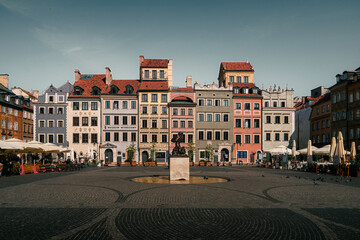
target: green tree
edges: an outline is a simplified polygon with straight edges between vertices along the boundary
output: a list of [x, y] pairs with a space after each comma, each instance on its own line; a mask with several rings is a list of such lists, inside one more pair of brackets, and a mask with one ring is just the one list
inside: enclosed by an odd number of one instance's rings
[[188, 146], [188, 154], [191, 162], [192, 160], [193, 162], [194, 156], [195, 146], [193, 142], [191, 141], [187, 144]]
[[155, 156], [156, 146], [154, 142], [153, 143], [151, 146], [150, 151], [150, 156], [149, 160], [151, 161], [155, 161]]
[[214, 155], [213, 149], [212, 145], [208, 144], [205, 149], [206, 153], [206, 157], [208, 158], [208, 161], [211, 161]]
[[135, 143], [133, 142], [132, 142], [129, 147], [128, 147], [126, 151], [127, 151], [127, 160], [125, 161], [129, 162], [132, 162], [136, 151]]

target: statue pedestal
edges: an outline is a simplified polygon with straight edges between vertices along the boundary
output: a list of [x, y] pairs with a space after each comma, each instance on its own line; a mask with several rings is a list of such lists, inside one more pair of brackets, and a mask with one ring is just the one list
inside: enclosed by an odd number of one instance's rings
[[170, 157], [170, 181], [183, 179], [185, 180], [189, 180], [190, 178], [190, 173], [189, 175], [190, 170], [189, 163], [189, 157]]

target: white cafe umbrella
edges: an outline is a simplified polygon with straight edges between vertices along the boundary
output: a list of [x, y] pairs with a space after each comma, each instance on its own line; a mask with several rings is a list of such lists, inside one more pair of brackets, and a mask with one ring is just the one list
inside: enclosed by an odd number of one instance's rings
[[311, 163], [313, 162], [313, 158], [312, 154], [313, 156], [312, 150], [313, 152], [311, 140], [308, 140], [307, 153], [308, 158], [308, 162]]
[[272, 149], [265, 151], [266, 152], [267, 152], [274, 155], [285, 154], [292, 154], [292, 150], [286, 147], [286, 146], [285, 146], [282, 145], [278, 146]]
[[336, 146], [336, 141], [335, 137], [332, 137], [332, 140], [330, 150], [330, 162], [333, 162], [334, 159], [333, 158], [335, 154]]
[[350, 154], [350, 158], [353, 160], [355, 160], [356, 155], [356, 151], [355, 142], [352, 142]]
[[293, 140], [292, 149], [292, 156], [295, 157], [297, 155], [299, 155], [299, 153], [300, 152], [296, 151], [296, 142], [297, 141]]
[[341, 132], [339, 130], [337, 145], [336, 149], [335, 154], [338, 158], [340, 163], [341, 163], [345, 162], [345, 153], [343, 141], [343, 137]]
[[314, 154], [317, 155], [326, 155], [326, 156], [330, 155], [330, 153], [331, 145], [329, 144], [330, 145], [326, 145], [313, 151]]

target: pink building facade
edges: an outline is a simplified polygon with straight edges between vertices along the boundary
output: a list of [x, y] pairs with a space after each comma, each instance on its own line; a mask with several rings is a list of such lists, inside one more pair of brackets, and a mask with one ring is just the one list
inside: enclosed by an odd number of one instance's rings
[[261, 113], [262, 109], [262, 97], [259, 89], [252, 83], [233, 83], [234, 94], [233, 95], [233, 141], [234, 146], [233, 150], [232, 163], [237, 164], [241, 163], [248, 164], [254, 164], [257, 158], [257, 154], [261, 152], [262, 147], [261, 145], [262, 141], [261, 137], [262, 125]]

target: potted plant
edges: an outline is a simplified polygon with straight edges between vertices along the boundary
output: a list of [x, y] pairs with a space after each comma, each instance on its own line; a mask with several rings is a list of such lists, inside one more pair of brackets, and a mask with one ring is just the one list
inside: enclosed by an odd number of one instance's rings
[[194, 144], [191, 140], [188, 144], [188, 148], [189, 162], [189, 166], [194, 166], [194, 153], [195, 149]]
[[199, 166], [205, 166], [205, 164], [206, 164], [204, 160], [200, 160], [199, 162]]
[[135, 144], [133, 141], [128, 148], [126, 150], [127, 156], [127, 160], [125, 161], [125, 165], [126, 167], [126, 162], [130, 163], [129, 164], [130, 167], [130, 165], [132, 166], [136, 166], [136, 162], [134, 160], [133, 162], [135, 155], [136, 149]]
[[155, 158], [156, 147], [155, 143], [153, 143], [150, 149], [150, 158], [145, 162], [145, 166], [154, 166], [156, 165], [156, 161], [154, 160]]
[[125, 159], [125, 166], [130, 166], [131, 164], [131, 160], [127, 159], [126, 161]]

